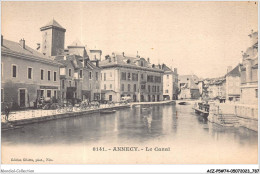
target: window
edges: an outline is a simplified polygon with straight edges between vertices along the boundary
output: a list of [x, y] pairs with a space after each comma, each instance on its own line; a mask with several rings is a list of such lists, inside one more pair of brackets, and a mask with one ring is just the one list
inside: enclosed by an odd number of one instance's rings
[[54, 98], [57, 98], [57, 91], [55, 89], [54, 94]]
[[128, 92], [130, 92], [130, 88], [131, 88], [130, 84], [128, 84]]
[[155, 76], [155, 79], [154, 79], [156, 83], [161, 83], [161, 77], [159, 76]]
[[134, 73], [132, 73], [132, 80], [134, 81], [138, 81], [138, 74]]
[[128, 80], [131, 80], [131, 73], [128, 73]]
[[1, 77], [3, 77], [3, 63], [1, 63]]
[[89, 72], [89, 79], [92, 79], [92, 72]]
[[255, 89], [255, 95], [257, 99], [258, 97], [258, 89]]
[[80, 78], [84, 77], [83, 76], [83, 70], [80, 70]]
[[44, 97], [44, 90], [41, 90], [40, 96], [43, 97]]
[[28, 79], [32, 79], [32, 68], [28, 68]]
[[75, 88], [77, 88], [77, 82], [75, 82]]
[[104, 73], [104, 81], [106, 81], [106, 73]]
[[47, 98], [50, 98], [51, 96], [51, 90], [47, 90]]
[[126, 74], [127, 73], [123, 72], [121, 74], [121, 80], [126, 80]]
[[66, 81], [62, 80], [62, 89], [66, 88], [65, 87], [65, 82]]
[[71, 81], [69, 81], [69, 87], [71, 87]]
[[72, 76], [71, 69], [69, 69], [69, 77], [71, 77]]
[[57, 81], [57, 78], [56, 80], [57, 76], [57, 72], [54, 72], [54, 81]]
[[48, 73], [48, 79], [50, 82], [51, 78], [50, 75], [51, 77], [51, 72], [49, 70]]
[[157, 92], [159, 92], [159, 86], [157, 86]]
[[1, 102], [4, 102], [4, 90], [5, 89], [1, 88]]
[[104, 88], [106, 91], [106, 84], [104, 84]]
[[136, 92], [136, 84], [134, 84], [134, 92]]
[[168, 93], [168, 90], [165, 90], [165, 93]]
[[141, 84], [141, 89], [145, 89], [145, 86], [147, 86], [143, 84], [142, 86]]
[[44, 70], [41, 69], [41, 80], [44, 80]]
[[141, 62], [141, 66], [143, 67], [144, 66], [144, 62], [142, 60]]
[[150, 85], [148, 85], [148, 92], [150, 92]]
[[169, 75], [167, 75], [167, 79], [169, 79]]
[[17, 66], [16, 65], [12, 65], [12, 77], [16, 78], [17, 76]]
[[98, 80], [98, 72], [96, 72], [96, 80]]
[[112, 84], [110, 84], [110, 89], [112, 89]]
[[152, 75], [148, 75], [147, 78], [147, 82], [154, 82], [154, 77]]
[[112, 95], [109, 95], [109, 101], [112, 101]]
[[143, 74], [141, 74], [141, 78], [143, 81], [144, 77]]
[[124, 84], [122, 84], [121, 87], [121, 91], [124, 91]]

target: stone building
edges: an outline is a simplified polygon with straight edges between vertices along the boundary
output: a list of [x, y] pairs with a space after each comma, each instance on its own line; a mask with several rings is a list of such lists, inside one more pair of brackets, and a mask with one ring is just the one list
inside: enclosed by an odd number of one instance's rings
[[23, 108], [28, 107], [33, 107], [35, 102], [41, 98], [49, 100], [53, 97], [58, 98], [60, 89], [60, 76], [59, 69], [62, 65], [48, 56], [38, 52], [35, 50], [27, 46], [25, 40], [21, 39], [19, 43], [3, 39], [2, 36], [1, 55], [1, 70], [2, 68], [1, 77], [1, 102], [5, 102], [11, 105], [10, 106]]
[[212, 79], [208, 85], [208, 95], [210, 99], [217, 99], [221, 101], [222, 102], [224, 102], [226, 98], [226, 79], [223, 77], [218, 78]]
[[42, 53], [45, 55], [50, 56], [54, 56], [59, 55], [63, 52], [64, 48], [65, 36], [66, 29], [63, 28], [58, 22], [53, 19], [47, 24], [40, 28], [40, 30], [42, 33]]
[[63, 65], [64, 66], [60, 67], [60, 79], [61, 99], [64, 100], [70, 100], [72, 103], [72, 100], [77, 99], [81, 99], [82, 93], [81, 95], [82, 89], [82, 82], [80, 79], [80, 71], [83, 67], [82, 63], [81, 63], [76, 55], [61, 55], [55, 57], [55, 60]]
[[108, 100], [118, 102], [120, 101], [122, 97], [127, 96], [131, 97], [132, 100], [136, 102], [136, 101], [145, 102], [160, 101], [162, 100], [163, 88], [163, 70], [158, 68], [153, 64], [143, 58], [139, 56], [134, 57], [126, 56], [123, 52], [121, 56], [113, 53], [112, 56], [106, 56], [105, 60], [101, 61], [100, 64], [102, 76], [101, 87], [102, 91], [102, 100]]
[[239, 101], [240, 97], [240, 65], [237, 65], [234, 69], [230, 69], [226, 75], [226, 100], [231, 101]]
[[174, 71], [164, 64], [162, 66], [162, 70], [164, 70], [163, 81], [163, 95], [164, 99], [170, 100], [174, 100], [178, 99], [178, 77], [177, 68], [174, 68]]
[[251, 40], [251, 47], [250, 47], [244, 52], [243, 57], [241, 69], [241, 97], [240, 101], [242, 104], [253, 105], [258, 105], [258, 32], [253, 32], [252, 30], [252, 32], [249, 36]]
[[179, 99], [198, 99], [200, 96], [200, 94], [198, 85], [199, 79], [196, 75], [181, 75], [178, 80], [179, 92]]
[[[80, 41], [75, 41], [70, 45], [69, 45], [67, 50], [68, 54], [73, 55], [77, 55], [77, 59], [81, 62], [83, 67], [79, 70], [79, 78], [82, 85], [81, 100], [88, 99], [89, 101], [96, 100], [100, 100], [101, 96], [101, 87], [100, 89], [101, 81], [101, 68], [99, 67], [99, 63], [100, 59], [93, 59], [95, 60], [90, 59], [90, 57], [94, 57], [91, 53], [93, 52], [88, 52], [85, 46], [82, 45]], [[100, 49], [97, 53], [101, 53], [99, 57], [101, 58], [102, 51]]]

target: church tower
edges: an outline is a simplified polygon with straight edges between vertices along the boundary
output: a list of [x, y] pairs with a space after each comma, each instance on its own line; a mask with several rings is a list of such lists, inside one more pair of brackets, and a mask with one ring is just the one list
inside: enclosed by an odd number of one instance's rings
[[57, 22], [54, 19], [44, 26], [40, 28], [40, 30], [42, 33], [42, 53], [45, 55], [50, 56], [54, 56], [58, 55], [62, 53], [64, 49], [65, 35], [66, 29], [64, 28]]

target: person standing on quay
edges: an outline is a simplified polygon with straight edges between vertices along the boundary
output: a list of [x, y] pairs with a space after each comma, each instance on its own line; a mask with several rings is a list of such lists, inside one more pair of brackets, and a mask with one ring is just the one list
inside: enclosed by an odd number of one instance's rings
[[8, 118], [10, 110], [8, 106], [8, 104], [6, 104], [5, 109], [5, 120], [8, 121]]

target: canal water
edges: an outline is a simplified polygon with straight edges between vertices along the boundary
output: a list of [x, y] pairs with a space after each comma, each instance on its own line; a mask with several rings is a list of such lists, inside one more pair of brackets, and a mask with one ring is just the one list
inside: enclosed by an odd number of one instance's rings
[[[85, 163], [117, 163], [139, 163], [143, 164], [148, 163], [158, 164], [162, 163], [167, 164], [239, 164], [246, 163], [253, 164], [257, 163], [258, 153], [258, 133], [244, 128], [226, 128], [209, 122], [202, 117], [195, 114], [191, 105], [155, 105], [145, 109], [141, 106], [119, 110], [115, 113], [111, 114], [94, 114], [72, 118], [68, 118], [33, 124], [25, 125], [20, 128], [6, 131], [2, 131], [2, 158], [5, 163], [17, 163], [10, 159], [26, 157], [31, 158], [50, 158], [52, 163]], [[113, 151], [114, 147], [138, 147], [138, 151]], [[148, 149], [152, 149], [152, 151], [145, 151]]]

